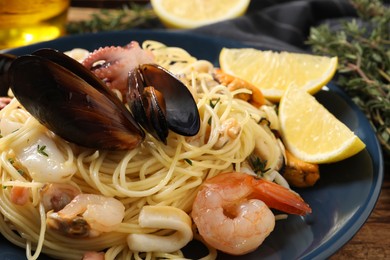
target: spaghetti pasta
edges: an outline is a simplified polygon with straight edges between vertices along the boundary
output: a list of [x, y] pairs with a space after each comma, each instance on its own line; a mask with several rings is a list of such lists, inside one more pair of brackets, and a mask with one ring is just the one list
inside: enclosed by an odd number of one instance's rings
[[[127, 151], [101, 151], [81, 147], [66, 142], [41, 125], [15, 99], [0, 112], [1, 123], [0, 154], [1, 177], [0, 202], [0, 231], [9, 241], [18, 246], [26, 248], [26, 256], [30, 259], [37, 259], [41, 252], [58, 259], [80, 259], [88, 251], [105, 251], [105, 259], [134, 259], [183, 258], [182, 246], [193, 238], [201, 240], [191, 223], [185, 224], [193, 231], [193, 235], [188, 236], [188, 228], [181, 223], [170, 226], [159, 225], [149, 226], [141, 226], [139, 220], [141, 211], [147, 206], [159, 206], [167, 210], [171, 207], [188, 217], [199, 186], [206, 180], [223, 172], [238, 171], [256, 175], [247, 158], [260, 146], [266, 146], [267, 152], [262, 178], [288, 185], [278, 172], [278, 166], [283, 158], [283, 147], [271, 131], [279, 128], [276, 112], [271, 103], [258, 109], [245, 101], [235, 98], [238, 93], [251, 93], [246, 89], [237, 89], [232, 92], [214, 80], [212, 74], [213, 64], [204, 60], [198, 60], [181, 48], [168, 47], [161, 43], [153, 41], [145, 41], [141, 47], [152, 52], [157, 63], [177, 75], [187, 85], [195, 99], [201, 118], [201, 128], [196, 136], [186, 137], [173, 133], [168, 134], [167, 146], [147, 134], [145, 141], [137, 148]], [[96, 211], [89, 210], [90, 217], [99, 228], [82, 233], [82, 237], [70, 237], [64, 235], [53, 229], [50, 225], [53, 215], [45, 211], [42, 201], [42, 188], [48, 183], [66, 183], [78, 188], [82, 194], [94, 194], [102, 197], [88, 200], [88, 204], [96, 206]], [[128, 237], [129, 233], [143, 236], [152, 234], [156, 237], [173, 237], [177, 229], [185, 235], [174, 236], [184, 240], [167, 252], [161, 248], [150, 251], [127, 245], [134, 239]], [[117, 225], [110, 226], [110, 213], [104, 211], [107, 202], [104, 198], [115, 198], [124, 208], [123, 217]], [[13, 187], [21, 187], [28, 190], [28, 201], [23, 205], [17, 205], [13, 202], [12, 191]], [[66, 218], [61, 216], [68, 208], [66, 207], [58, 213], [56, 221], [63, 225]], [[216, 249], [210, 248], [206, 258], [212, 259], [216, 258]], [[84, 219], [88, 218], [83, 208]], [[82, 56], [78, 48], [77, 56]]]

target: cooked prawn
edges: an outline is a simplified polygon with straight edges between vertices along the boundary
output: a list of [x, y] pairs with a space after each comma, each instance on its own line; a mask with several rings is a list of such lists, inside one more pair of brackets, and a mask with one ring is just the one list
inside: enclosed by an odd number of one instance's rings
[[299, 195], [280, 185], [243, 173], [235, 172], [231, 172], [218, 175], [205, 181], [198, 193], [193, 204], [192, 213], [192, 217], [200, 234], [206, 243], [217, 249], [230, 254], [237, 255], [245, 254], [254, 250], [261, 245], [265, 238], [273, 231], [275, 223], [275, 217], [269, 207], [289, 213], [294, 214], [304, 215], [311, 212], [310, 208]]
[[84, 253], [82, 260], [104, 260], [105, 258], [105, 254], [104, 252], [88, 251]]
[[11, 196], [10, 196], [12, 203], [22, 206], [26, 204], [28, 202], [30, 193], [29, 192], [30, 189], [26, 187], [17, 186], [13, 186], [11, 190]]
[[253, 93], [249, 94], [246, 94], [242, 93], [235, 96], [238, 98], [244, 100], [250, 103], [256, 107], [260, 107], [266, 103], [266, 100], [263, 94], [260, 90], [260, 89], [255, 86], [252, 84], [244, 80], [234, 76], [226, 73], [221, 69], [215, 69], [213, 74], [216, 81], [226, 86], [229, 90], [230, 91], [232, 91], [243, 88], [250, 90]]

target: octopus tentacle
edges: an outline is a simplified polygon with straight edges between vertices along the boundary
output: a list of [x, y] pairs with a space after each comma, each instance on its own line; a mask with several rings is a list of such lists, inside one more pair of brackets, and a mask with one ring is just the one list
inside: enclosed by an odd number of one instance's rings
[[135, 68], [141, 64], [150, 63], [154, 63], [154, 58], [152, 54], [144, 50], [139, 46], [138, 42], [133, 41], [123, 47], [119, 46], [113, 46], [100, 48], [91, 53], [83, 62], [83, 65], [89, 69], [98, 77], [105, 82], [112, 89], [117, 89], [123, 94], [125, 94], [127, 90], [127, 82], [128, 72]]

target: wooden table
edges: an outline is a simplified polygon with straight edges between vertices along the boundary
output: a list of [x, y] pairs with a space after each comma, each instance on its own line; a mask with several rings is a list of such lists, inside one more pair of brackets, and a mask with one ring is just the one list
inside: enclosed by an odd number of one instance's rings
[[[388, 162], [385, 171], [385, 177], [380, 196], [375, 208], [367, 221], [355, 236], [334, 255], [330, 258], [333, 260], [344, 259], [390, 259], [390, 162]], [[77, 21], [85, 19], [92, 13], [97, 12], [96, 9], [90, 8], [79, 8], [73, 7], [69, 9], [68, 20]], [[387, 161], [389, 161], [389, 157], [387, 157]]]

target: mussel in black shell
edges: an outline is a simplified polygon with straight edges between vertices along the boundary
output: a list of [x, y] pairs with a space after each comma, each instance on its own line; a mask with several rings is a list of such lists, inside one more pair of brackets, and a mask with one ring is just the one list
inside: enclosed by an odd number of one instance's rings
[[199, 131], [200, 125], [199, 114], [196, 103], [187, 87], [170, 72], [158, 65], [154, 64], [143, 64], [129, 73], [129, 82], [127, 100], [131, 109], [137, 121], [154, 136], [165, 143], [168, 132], [168, 128], [173, 131], [181, 135], [188, 136], [193, 136]]
[[79, 145], [96, 149], [120, 150], [136, 148], [145, 138], [144, 129], [165, 143], [169, 128], [179, 134], [189, 136], [195, 135], [199, 130], [200, 124], [199, 113], [195, 102], [191, 94], [185, 85], [166, 70], [155, 64], [148, 64], [140, 65], [136, 70], [129, 72], [129, 89], [127, 100], [130, 106], [130, 112], [118, 97], [106, 86], [104, 82], [79, 63], [61, 52], [51, 49], [42, 49], [31, 54], [18, 57], [12, 62], [8, 72], [8, 78], [13, 93], [20, 103], [41, 123], [49, 129], [66, 140]]

